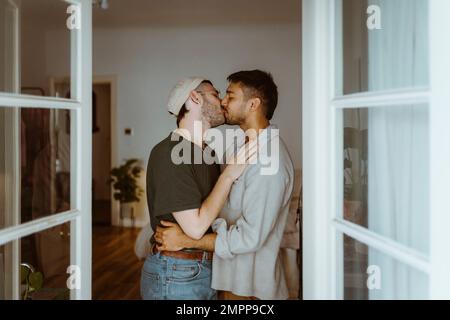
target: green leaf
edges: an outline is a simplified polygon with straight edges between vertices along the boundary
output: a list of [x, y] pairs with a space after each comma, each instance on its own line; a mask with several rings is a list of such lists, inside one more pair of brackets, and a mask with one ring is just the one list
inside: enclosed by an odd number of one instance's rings
[[127, 162], [126, 160], [125, 167], [130, 167], [130, 166], [138, 161], [137, 159], [129, 159]]
[[140, 171], [141, 173], [141, 168], [139, 167], [135, 167], [132, 169], [132, 173], [135, 177], [139, 177]]
[[31, 289], [38, 290], [42, 288], [43, 282], [43, 276], [41, 272], [33, 272], [35, 273], [31, 273], [28, 277]]
[[113, 189], [115, 190], [114, 199], [118, 200], [122, 203], [134, 202], [139, 201], [139, 197], [141, 194], [141, 189], [138, 184], [138, 180], [136, 180], [140, 177], [140, 173], [144, 170], [138, 164], [140, 160], [136, 159], [125, 159], [125, 163], [120, 166], [116, 168], [111, 169], [111, 177]]

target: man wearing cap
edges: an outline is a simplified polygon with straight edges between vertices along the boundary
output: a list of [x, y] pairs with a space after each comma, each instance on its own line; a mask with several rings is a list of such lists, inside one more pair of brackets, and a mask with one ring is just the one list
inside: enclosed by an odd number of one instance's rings
[[[221, 291], [223, 299], [285, 299], [289, 296], [279, 251], [289, 210], [289, 205], [293, 189], [294, 172], [292, 160], [285, 145], [274, 126], [270, 124], [278, 99], [278, 91], [271, 75], [259, 70], [235, 72], [228, 77], [229, 83], [226, 95], [222, 102], [227, 124], [238, 125], [243, 131], [258, 132], [258, 162], [249, 166], [235, 182], [225, 205], [219, 217], [213, 224], [214, 233], [206, 235], [200, 239], [195, 239], [184, 234], [179, 227], [169, 222], [161, 221], [164, 228], [158, 227], [155, 236], [160, 245], [159, 250], [177, 250], [187, 247], [214, 251], [212, 283], [213, 288]], [[264, 166], [262, 159], [267, 159], [276, 164], [277, 170], [263, 175]], [[261, 145], [279, 146], [277, 151], [271, 152], [266, 148], [261, 148]]]
[[[194, 239], [200, 239], [206, 233], [212, 233], [211, 224], [219, 213], [228, 195], [232, 184], [241, 174], [245, 168], [245, 161], [252, 151], [240, 153], [237, 164], [229, 165], [221, 174], [218, 163], [205, 162], [203, 156], [214, 154], [202, 141], [203, 134], [207, 129], [223, 124], [225, 120], [217, 91], [210, 81], [197, 77], [180, 81], [172, 90], [169, 98], [168, 109], [170, 113], [177, 117], [177, 129], [153, 148], [149, 158], [147, 170], [147, 198], [151, 225], [154, 231], [163, 219], [179, 225], [186, 235]], [[212, 253], [199, 249], [184, 248], [178, 252], [157, 251], [153, 245], [152, 253], [146, 258], [141, 275], [141, 295], [143, 299], [168, 299], [172, 300], [185, 299], [214, 299], [217, 293], [211, 286]], [[200, 127], [200, 133], [194, 130]], [[200, 153], [200, 162], [196, 161]], [[185, 159], [180, 164], [179, 158]], [[155, 238], [150, 241], [155, 245]], [[181, 150], [181, 154], [176, 150]]]

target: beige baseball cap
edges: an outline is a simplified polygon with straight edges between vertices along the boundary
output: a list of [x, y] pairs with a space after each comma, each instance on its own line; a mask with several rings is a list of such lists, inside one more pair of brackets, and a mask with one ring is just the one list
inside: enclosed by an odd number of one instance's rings
[[202, 82], [207, 79], [200, 77], [189, 77], [178, 82], [176, 86], [172, 89], [169, 96], [168, 107], [168, 111], [176, 116], [177, 116], [183, 105], [188, 99], [191, 91], [197, 88]]

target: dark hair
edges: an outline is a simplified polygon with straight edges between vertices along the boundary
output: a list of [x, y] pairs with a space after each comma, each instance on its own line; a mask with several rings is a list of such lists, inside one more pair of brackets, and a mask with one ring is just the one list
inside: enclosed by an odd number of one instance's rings
[[256, 97], [260, 99], [265, 112], [265, 115], [268, 120], [272, 119], [275, 110], [278, 102], [278, 90], [271, 74], [267, 72], [259, 70], [253, 70], [251, 71], [242, 71], [231, 74], [227, 79], [230, 83], [238, 83], [242, 85], [245, 97], [248, 99]]
[[[184, 103], [180, 110], [177, 116], [177, 121], [176, 119], [177, 127], [179, 127], [179, 125], [180, 121], [184, 118], [185, 114], [189, 112], [187, 109], [185, 104]], [[203, 84], [209, 84], [213, 86], [212, 82], [208, 80], [205, 80], [201, 82], [199, 86]]]
[[189, 112], [186, 107], [184, 103], [180, 110], [177, 116], [176, 123], [177, 123], [177, 127], [179, 127], [179, 125], [180, 121], [184, 118], [185, 114]]

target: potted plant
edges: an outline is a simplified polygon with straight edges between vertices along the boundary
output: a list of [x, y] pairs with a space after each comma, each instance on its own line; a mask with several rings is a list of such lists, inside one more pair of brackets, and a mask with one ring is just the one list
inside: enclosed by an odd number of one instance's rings
[[40, 272], [35, 270], [35, 268], [30, 264], [24, 262], [20, 264], [21, 288], [21, 296], [22, 300], [70, 300], [70, 289], [65, 286], [66, 282], [64, 280], [64, 286], [59, 288], [55, 287], [54, 288], [55, 282], [50, 279], [49, 283], [46, 288], [45, 284], [44, 275]]
[[134, 226], [134, 203], [139, 201], [140, 197], [143, 193], [143, 189], [138, 186], [138, 179], [143, 169], [138, 164], [138, 159], [128, 159], [124, 164], [118, 167], [114, 168], [110, 171], [111, 177], [109, 181], [112, 185], [115, 191], [114, 195], [114, 199], [120, 201], [120, 218], [122, 223], [124, 217], [130, 217], [132, 222], [132, 226]]
[[43, 276], [41, 272], [37, 272], [33, 266], [27, 263], [22, 263], [20, 266], [21, 284], [22, 290], [23, 288], [22, 295], [22, 300], [31, 300], [33, 293], [38, 291], [42, 288], [43, 284]]

